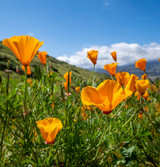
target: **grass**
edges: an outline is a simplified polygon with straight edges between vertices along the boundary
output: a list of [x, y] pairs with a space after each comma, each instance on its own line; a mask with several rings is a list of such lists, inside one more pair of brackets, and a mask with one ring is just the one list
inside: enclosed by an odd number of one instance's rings
[[[106, 77], [98, 79], [94, 75], [88, 83], [87, 79], [92, 74], [70, 65], [70, 69], [73, 73], [69, 90], [70, 96], [65, 95], [66, 91], [63, 86], [64, 80], [63, 76], [68, 70], [68, 63], [60, 62], [48, 56], [48, 63], [52, 62], [52, 73], [47, 73], [47, 66], [40, 69], [41, 75], [36, 71], [32, 77], [25, 76], [33, 80], [29, 83], [25, 83], [25, 77], [22, 73], [19, 77], [16, 73], [14, 78], [8, 73], [0, 77], [0, 150], [1, 166], [38, 166], [75, 167], [79, 166], [86, 167], [104, 167], [108, 166], [121, 167], [126, 166], [133, 167], [137, 166], [144, 167], [158, 167], [160, 163], [160, 92], [159, 88], [160, 82], [158, 78], [154, 83], [158, 89], [148, 89], [149, 99], [145, 99], [142, 97], [138, 100], [134, 93], [129, 97], [123, 101], [109, 114], [103, 114], [100, 109], [94, 106], [84, 106], [81, 100], [81, 93], [75, 92], [75, 87], [80, 87], [81, 90], [87, 86], [97, 87]], [[38, 127], [36, 121], [42, 120], [49, 117], [53, 118], [57, 118], [62, 122], [63, 127], [57, 135], [53, 144], [46, 144]], [[8, 50], [4, 55], [0, 51], [2, 60], [10, 58], [9, 69], [14, 67], [19, 63]], [[36, 57], [31, 64], [32, 69], [39, 64]], [[90, 94], [91, 98], [94, 95]], [[4, 65], [6, 69], [7, 64]]]

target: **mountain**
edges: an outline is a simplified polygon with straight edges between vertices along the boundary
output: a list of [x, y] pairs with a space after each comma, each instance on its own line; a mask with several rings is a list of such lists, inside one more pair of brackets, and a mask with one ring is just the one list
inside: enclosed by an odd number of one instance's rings
[[[148, 75], [152, 78], [160, 77], [160, 61], [156, 60], [149, 60], [151, 61], [147, 61], [146, 67], [146, 71]], [[129, 72], [131, 74], [135, 74], [140, 77], [140, 76], [144, 74], [144, 72], [137, 68], [135, 68], [135, 64], [126, 64], [128, 65], [118, 66], [117, 70], [118, 68], [118, 72], [124, 72], [122, 71]], [[101, 73], [110, 74], [107, 71], [101, 68], [96, 68], [95, 71], [99, 73]], [[92, 70], [91, 68], [90, 70]]]
[[[48, 55], [47, 56], [47, 62], [48, 66], [51, 65], [52, 65], [52, 69], [56, 72], [60, 74], [60, 76], [63, 76], [68, 70], [70, 67], [70, 70], [73, 74], [74, 75], [78, 77], [82, 78], [82, 79], [87, 81], [90, 76], [92, 72], [88, 70], [77, 67], [73, 65], [69, 65], [68, 63], [61, 61], [60, 61], [55, 58]], [[21, 64], [17, 58], [10, 49], [3, 45], [2, 46], [2, 42], [0, 42], [0, 70], [3, 76], [4, 76], [7, 74], [4, 72], [6, 68], [7, 70], [7, 63], [8, 59], [10, 60], [9, 67], [12, 71], [11, 75], [15, 77], [18, 76], [16, 72], [16, 66], [18, 65], [20, 69], [20, 72], [21, 74], [25, 74], [24, 73], [21, 68], [20, 68]], [[31, 66], [32, 74], [33, 78], [36, 72], [39, 67], [43, 68], [38, 57], [36, 56], [35, 56], [32, 61], [30, 65]], [[95, 73], [95, 78], [98, 79], [106, 77], [106, 75], [102, 73]]]

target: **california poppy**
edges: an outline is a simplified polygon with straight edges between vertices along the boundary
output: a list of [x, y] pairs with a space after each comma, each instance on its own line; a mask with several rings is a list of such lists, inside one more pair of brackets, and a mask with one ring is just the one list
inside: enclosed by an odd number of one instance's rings
[[90, 50], [92, 51], [87, 52], [87, 58], [89, 58], [92, 62], [94, 65], [95, 65], [97, 61], [98, 51], [94, 50]]
[[135, 62], [135, 67], [141, 69], [139, 70], [145, 71], [147, 60], [143, 58], [141, 59], [139, 59], [139, 60]]
[[131, 74], [131, 76], [127, 84], [126, 85], [125, 89], [127, 89], [133, 92], [133, 94], [136, 90], [136, 86], [135, 83], [136, 85], [136, 80], [138, 80], [138, 78], [135, 74]]
[[67, 92], [68, 86], [68, 77], [69, 79], [69, 85], [71, 82], [72, 71], [71, 73], [70, 71], [68, 75], [68, 72], [64, 74], [63, 77], [65, 78], [66, 82], [64, 83], [64, 87]]
[[75, 89], [78, 94], [80, 91], [80, 87], [76, 87]]
[[112, 64], [107, 64], [102, 68], [105, 70], [109, 72], [112, 76], [115, 75], [116, 71], [116, 66], [117, 68], [118, 63], [110, 63]]
[[144, 94], [146, 90], [149, 86], [149, 81], [147, 80], [137, 80], [135, 85], [137, 89], [137, 90], [140, 94]]
[[20, 62], [24, 65], [22, 66], [29, 66], [29, 65], [39, 48], [43, 45], [43, 41], [41, 42], [35, 38], [33, 37], [27, 36], [29, 35], [25, 36], [21, 35], [22, 36], [14, 36], [10, 38], [6, 39], [3, 40], [2, 43], [4, 45], [11, 49]]
[[[27, 66], [27, 74], [30, 75], [31, 74], [31, 70], [30, 66]], [[25, 66], [21, 66], [22, 70], [25, 71]]]
[[28, 79], [27, 82], [30, 86], [31, 88], [33, 86], [33, 82], [32, 79]]
[[63, 76], [65, 79], [67, 83], [68, 81], [68, 75], [69, 75], [69, 83], [71, 83], [71, 80], [72, 72], [69, 72], [69, 74], [68, 73], [68, 72], [64, 74]]
[[122, 86], [126, 86], [126, 85], [128, 82], [130, 78], [130, 74], [127, 72], [119, 72], [115, 74], [116, 79], [120, 84]]
[[61, 121], [59, 119], [55, 118], [46, 118], [42, 120], [36, 122], [37, 126], [40, 130], [43, 137], [46, 142], [46, 144], [53, 144], [56, 136], [58, 132], [62, 129], [63, 126]]
[[43, 65], [46, 64], [47, 52], [45, 51], [41, 51], [43, 52], [38, 52], [38, 55], [37, 55], [39, 59]]
[[111, 54], [113, 59], [114, 59], [115, 63], [117, 60], [117, 51], [113, 51]]
[[140, 77], [144, 80], [147, 79], [147, 75], [145, 74], [144, 74]]
[[86, 87], [82, 90], [81, 95], [81, 99], [83, 104], [86, 105], [93, 105], [102, 110], [103, 112], [103, 113], [107, 114], [111, 113], [114, 108], [123, 100], [125, 99], [132, 94], [132, 91], [128, 90], [124, 90], [117, 81], [111, 80], [108, 80], [110, 79], [104, 81], [96, 88], [89, 86]]

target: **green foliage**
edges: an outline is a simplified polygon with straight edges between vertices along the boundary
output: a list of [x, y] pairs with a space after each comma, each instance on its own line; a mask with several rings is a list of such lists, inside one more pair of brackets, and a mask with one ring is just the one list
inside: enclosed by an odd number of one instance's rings
[[[41, 72], [41, 77], [34, 78], [31, 83], [27, 83], [27, 113], [24, 113], [23, 104], [25, 91], [24, 76], [22, 76], [17, 79], [9, 79], [9, 93], [6, 92], [7, 79], [3, 78], [0, 87], [1, 96], [0, 97], [0, 118], [1, 160], [2, 166], [87, 166], [158, 166], [160, 163], [160, 158], [159, 154], [160, 150], [160, 103], [159, 105], [160, 94], [154, 92], [150, 92], [150, 101], [142, 99], [139, 102], [133, 94], [132, 97], [118, 105], [112, 113], [108, 115], [102, 114], [100, 110], [92, 106], [88, 107], [82, 105], [79, 92], [78, 94], [74, 89], [76, 86], [85, 87], [87, 82], [73, 74], [70, 89], [71, 95], [67, 97], [64, 93], [65, 91], [63, 86], [59, 86], [63, 79], [58, 73], [54, 72], [47, 73], [45, 68]], [[61, 120], [63, 124], [63, 128], [57, 135], [53, 145], [46, 145], [44, 140], [35, 122], [48, 117], [55, 117]], [[94, 76], [89, 85], [98, 86], [103, 80], [95, 80]], [[159, 80], [156, 80], [156, 85], [159, 85]], [[143, 118], [139, 116], [142, 112]]]

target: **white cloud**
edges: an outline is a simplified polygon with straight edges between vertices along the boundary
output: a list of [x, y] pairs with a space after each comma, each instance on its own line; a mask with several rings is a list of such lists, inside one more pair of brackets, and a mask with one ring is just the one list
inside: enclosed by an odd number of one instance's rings
[[70, 64], [78, 66], [78, 67], [87, 68], [93, 67], [92, 63], [91, 62], [87, 57], [87, 52], [91, 50], [98, 50], [98, 57], [96, 67], [103, 68], [104, 65], [107, 64], [114, 62], [111, 55], [109, 54], [113, 51], [117, 51], [117, 59], [119, 66], [131, 63], [133, 63], [139, 59], [142, 58], [144, 58], [148, 60], [151, 60], [160, 58], [160, 44], [156, 43], [152, 43], [143, 45], [140, 45], [136, 43], [130, 43], [132, 44], [124, 43], [116, 43], [109, 46], [93, 46], [86, 48], [84, 48], [80, 51], [78, 51], [74, 54], [70, 56], [66, 55], [58, 57], [56, 58], [58, 59], [69, 63]]

